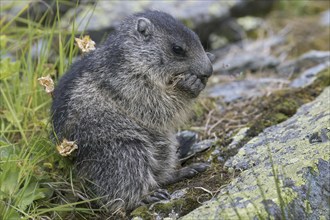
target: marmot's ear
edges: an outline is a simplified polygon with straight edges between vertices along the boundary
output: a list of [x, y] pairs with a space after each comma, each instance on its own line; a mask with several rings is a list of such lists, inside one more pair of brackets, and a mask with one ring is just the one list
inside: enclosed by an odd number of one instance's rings
[[147, 37], [151, 34], [152, 28], [152, 24], [149, 19], [142, 17], [140, 18], [138, 18], [136, 28], [137, 31], [145, 37]]

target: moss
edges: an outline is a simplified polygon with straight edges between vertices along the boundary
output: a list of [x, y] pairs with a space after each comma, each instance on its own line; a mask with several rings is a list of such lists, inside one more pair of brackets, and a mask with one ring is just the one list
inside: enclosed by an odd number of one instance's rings
[[275, 111], [286, 116], [288, 116], [293, 115], [298, 107], [298, 103], [295, 100], [289, 99], [285, 100], [282, 101], [284, 102], [277, 104], [279, 105], [275, 106]]
[[[147, 206], [143, 206], [139, 207], [136, 209], [131, 213], [131, 217], [140, 217], [145, 220], [152, 220], [156, 218], [156, 216], [163, 218], [167, 217], [171, 215], [171, 213], [179, 214], [180, 216], [184, 215], [188, 213], [192, 210], [196, 208], [200, 205], [198, 198], [200, 195], [200, 193], [198, 189], [197, 189], [192, 188], [188, 189], [184, 198], [175, 199], [168, 202], [168, 201], [161, 202], [157, 203]], [[209, 199], [211, 198], [206, 198]]]
[[168, 203], [160, 203], [155, 205], [155, 210], [159, 210], [158, 211], [163, 217], [167, 217], [172, 212], [179, 213], [180, 215], [184, 215], [188, 213], [189, 213], [189, 211], [194, 209], [198, 207], [200, 205], [194, 197], [197, 195], [191, 195], [186, 198], [184, 198], [178, 199]]
[[254, 106], [259, 106], [263, 110], [260, 116], [254, 120], [249, 123], [250, 130], [247, 133], [247, 139], [246, 137], [240, 145], [243, 145], [252, 138], [256, 136], [266, 128], [284, 121], [296, 113], [296, 111], [300, 106], [313, 100], [321, 93], [325, 87], [330, 86], [330, 68], [318, 74], [318, 76], [314, 83], [309, 86], [305, 88], [290, 89], [286, 89], [275, 92], [271, 95], [267, 97], [263, 97], [251, 105]]
[[137, 208], [130, 214], [132, 218], [135, 217], [140, 217], [145, 220], [152, 220], [153, 218], [150, 212], [149, 211], [147, 206], [141, 206]]
[[273, 120], [272, 123], [280, 123], [286, 120], [287, 118], [288, 120], [288, 116], [282, 113], [277, 113], [273, 116]]
[[324, 90], [322, 89], [328, 86], [330, 86], [330, 68], [329, 68], [325, 70], [320, 73], [319, 73], [318, 77], [311, 86], [308, 87], [309, 89]]

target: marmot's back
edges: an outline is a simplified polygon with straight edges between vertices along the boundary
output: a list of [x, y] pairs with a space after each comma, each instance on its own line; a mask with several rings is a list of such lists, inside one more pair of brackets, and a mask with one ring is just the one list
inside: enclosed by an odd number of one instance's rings
[[[212, 66], [196, 34], [169, 15], [158, 11], [149, 11], [128, 17], [103, 45], [72, 65], [71, 69], [63, 76], [54, 92], [54, 101], [52, 107], [52, 119], [56, 135], [60, 141], [65, 138], [76, 141], [78, 146], [78, 153], [76, 159], [76, 167], [78, 174], [87, 178], [95, 183], [93, 187], [95, 192], [100, 196], [108, 196], [104, 201], [108, 202], [112, 210], [122, 206], [130, 209], [137, 205], [143, 196], [160, 185], [169, 182], [173, 182], [174, 169], [176, 165], [176, 143], [172, 131], [184, 121], [194, 100], [204, 88], [208, 78], [212, 72]], [[175, 174], [183, 177], [184, 172]]]

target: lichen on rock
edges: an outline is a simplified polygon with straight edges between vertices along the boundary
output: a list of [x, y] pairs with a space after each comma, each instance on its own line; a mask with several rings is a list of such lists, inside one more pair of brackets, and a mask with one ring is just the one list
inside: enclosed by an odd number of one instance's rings
[[[251, 219], [255, 218], [296, 219], [317, 219], [322, 218], [326, 219], [329, 215], [329, 198], [330, 192], [329, 187], [330, 171], [329, 167], [330, 159], [329, 149], [330, 117], [330, 87], [327, 87], [317, 99], [310, 103], [303, 105], [294, 116], [279, 124], [268, 128], [241, 148], [236, 155], [227, 161], [225, 165], [229, 168], [242, 170], [241, 174], [237, 177], [221, 191], [218, 197], [185, 216], [181, 219]], [[311, 136], [317, 133], [319, 138], [315, 142], [311, 141]]]

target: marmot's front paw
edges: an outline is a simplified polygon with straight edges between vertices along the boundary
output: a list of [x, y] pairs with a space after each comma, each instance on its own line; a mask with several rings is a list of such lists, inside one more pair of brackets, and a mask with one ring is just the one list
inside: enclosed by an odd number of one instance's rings
[[205, 172], [210, 166], [209, 164], [205, 163], [194, 163], [186, 167], [184, 167], [179, 170], [175, 171], [172, 176], [166, 183], [166, 184], [170, 184], [178, 182], [185, 179], [194, 177], [195, 176], [200, 173]]
[[190, 165], [190, 166], [182, 168], [180, 171], [180, 178], [183, 179], [187, 178], [191, 178], [195, 176], [199, 173], [205, 172], [210, 166], [209, 164], [205, 163], [194, 163]]
[[197, 77], [197, 76], [193, 74], [188, 74], [190, 75], [184, 75], [177, 81], [176, 86], [179, 90], [183, 91], [188, 94], [193, 98], [197, 97], [201, 91], [205, 88], [206, 82], [202, 82], [206, 80]]

